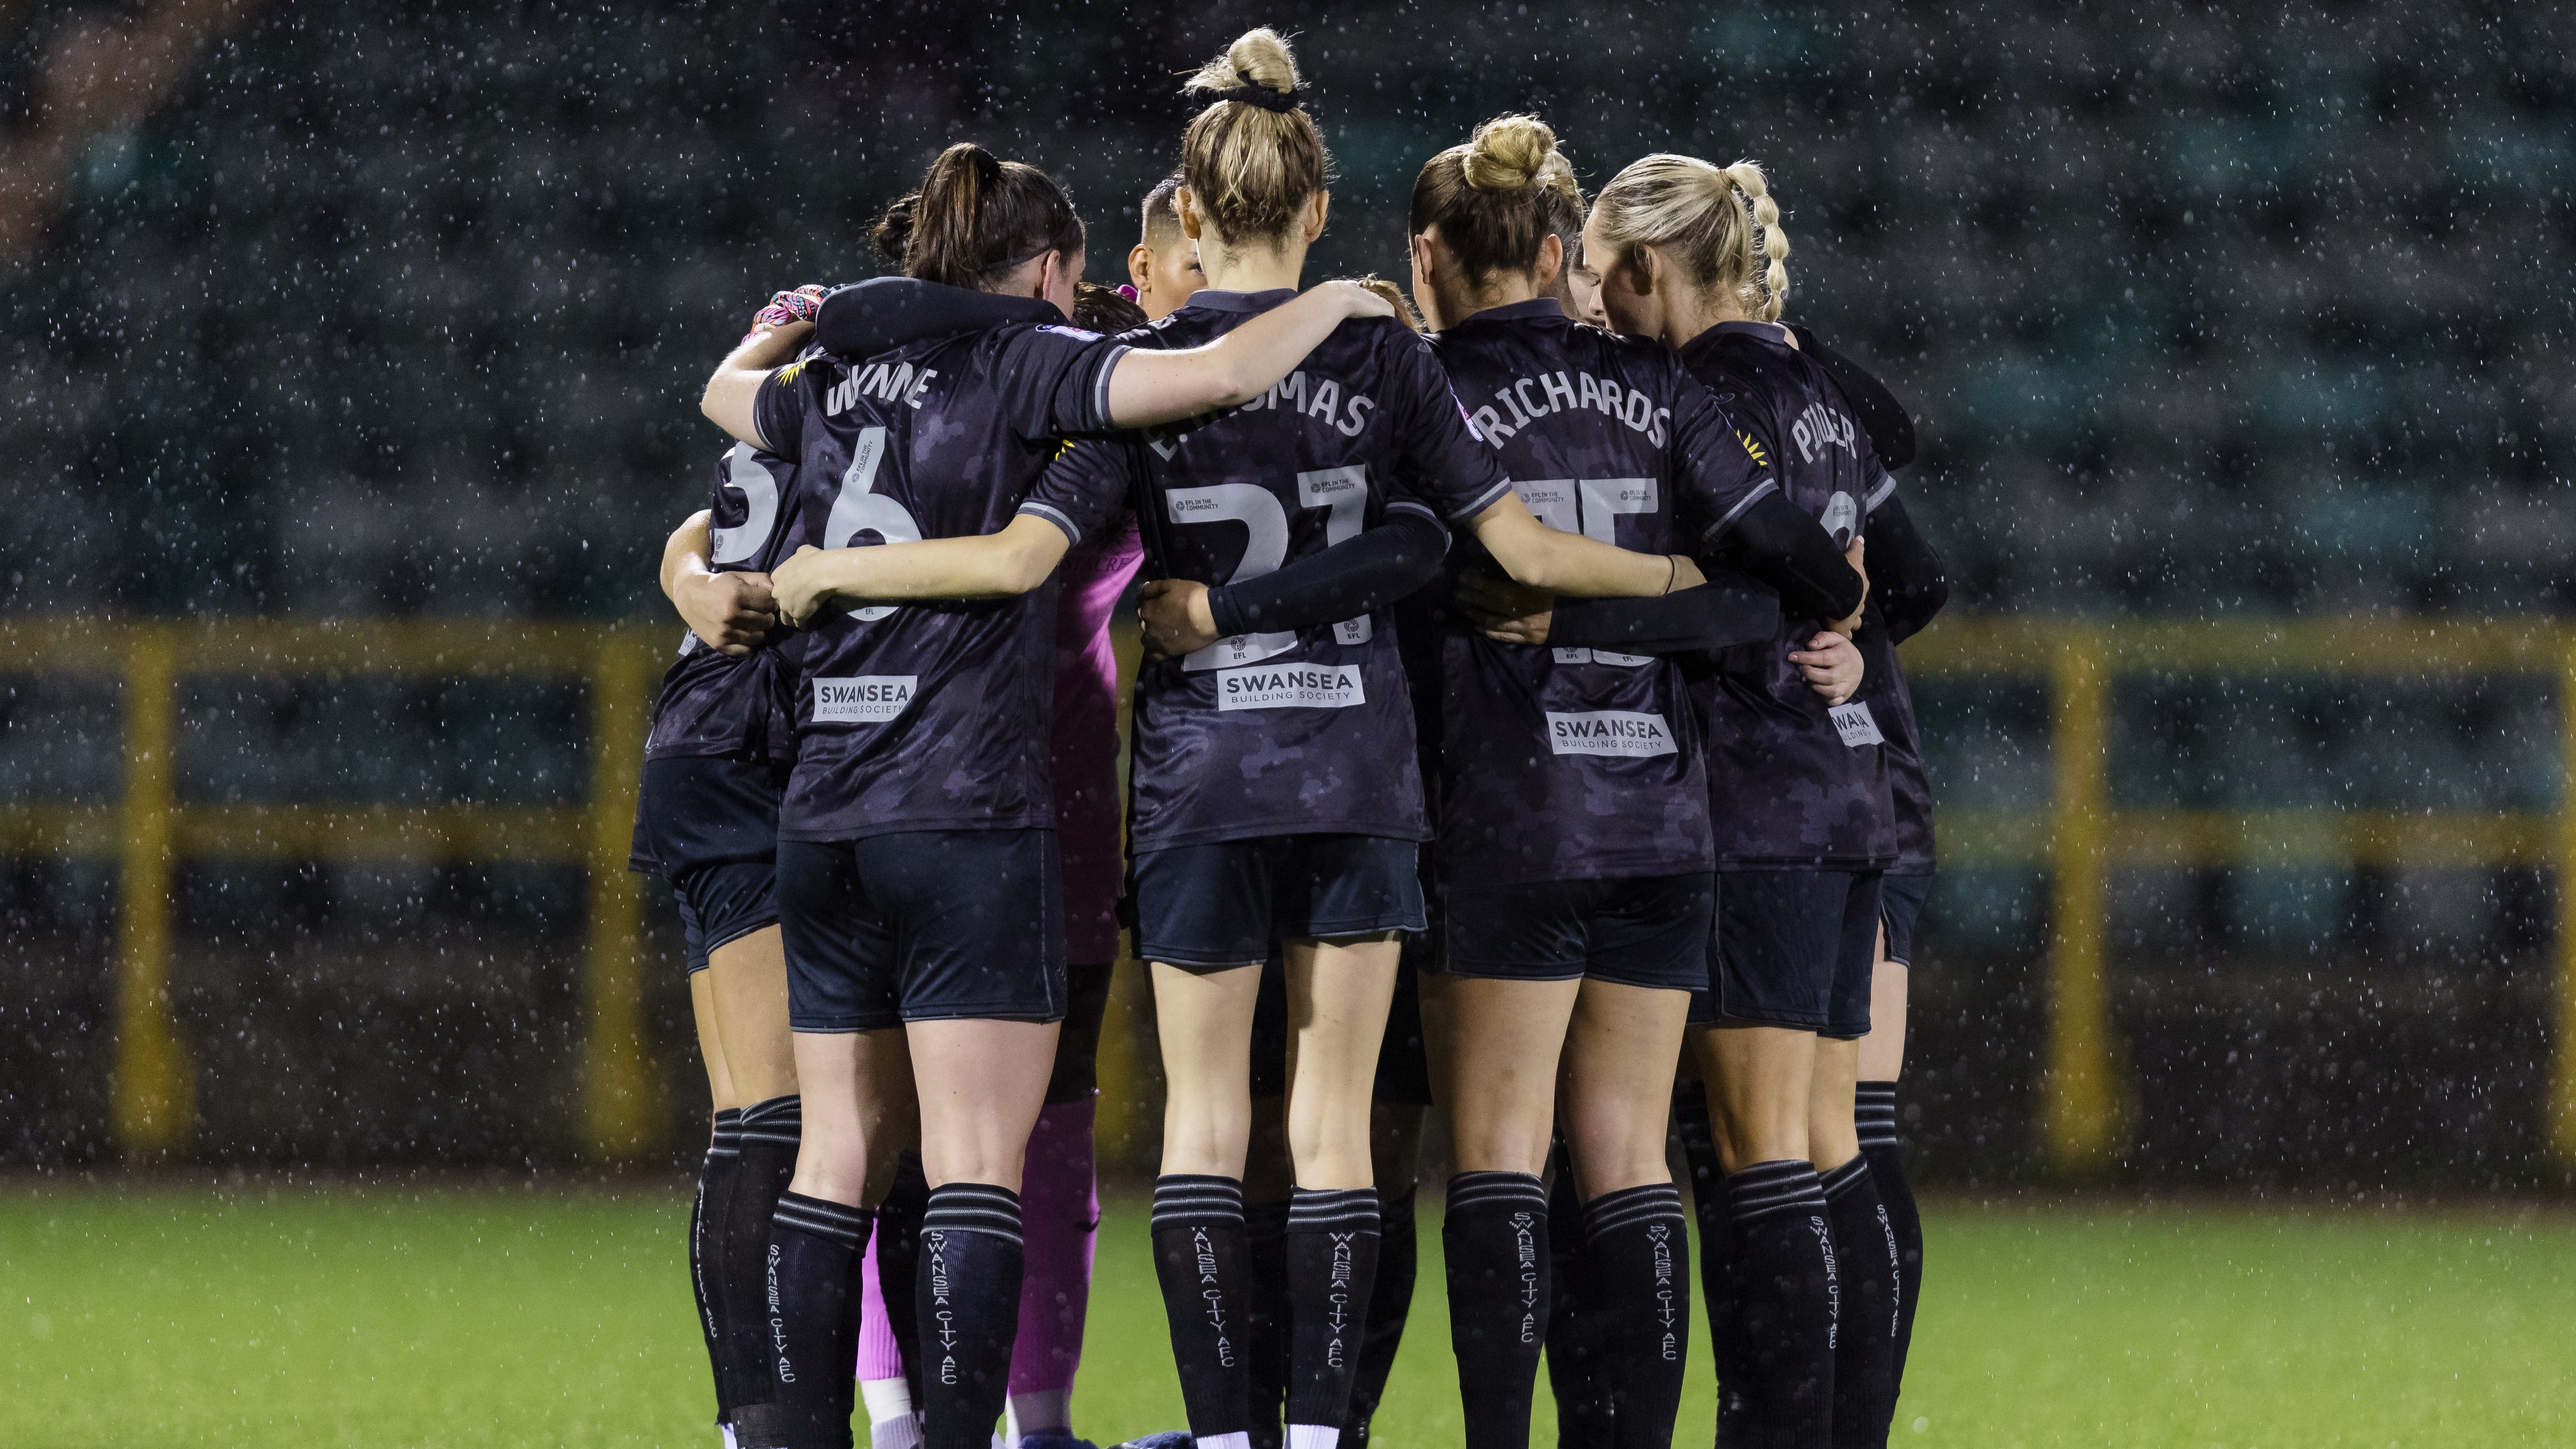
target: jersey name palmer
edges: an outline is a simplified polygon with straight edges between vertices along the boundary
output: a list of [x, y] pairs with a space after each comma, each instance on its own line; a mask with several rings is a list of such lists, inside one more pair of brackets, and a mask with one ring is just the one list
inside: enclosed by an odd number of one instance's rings
[[1665, 443], [1670, 410], [1643, 392], [1623, 387], [1617, 380], [1596, 378], [1588, 372], [1560, 370], [1519, 378], [1494, 393], [1494, 400], [1510, 413], [1508, 421], [1492, 402], [1474, 410], [1471, 417], [1481, 436], [1495, 448], [1537, 419], [1568, 410], [1591, 408], [1619, 421], [1658, 448]]

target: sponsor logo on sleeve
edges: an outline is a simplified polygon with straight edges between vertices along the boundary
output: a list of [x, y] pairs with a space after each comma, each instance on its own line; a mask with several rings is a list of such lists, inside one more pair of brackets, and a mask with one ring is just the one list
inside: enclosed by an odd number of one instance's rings
[[1858, 701], [1830, 708], [1829, 713], [1836, 728], [1846, 746], [1852, 748], [1884, 743], [1884, 739], [1866, 704]]
[[918, 676], [862, 676], [856, 677], [814, 679], [814, 716], [815, 722], [846, 723], [880, 723], [895, 720], [913, 699]]
[[1628, 711], [1600, 711], [1569, 713], [1550, 711], [1545, 713], [1549, 743], [1552, 753], [1644, 758], [1677, 753], [1678, 747], [1662, 715]]
[[1346, 708], [1366, 702], [1360, 671], [1356, 666], [1300, 663], [1266, 665], [1220, 670], [1215, 674], [1220, 711], [1280, 708]]

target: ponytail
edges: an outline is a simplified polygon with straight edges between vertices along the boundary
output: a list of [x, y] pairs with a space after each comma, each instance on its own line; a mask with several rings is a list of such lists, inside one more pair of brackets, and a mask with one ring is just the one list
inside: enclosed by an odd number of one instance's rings
[[1731, 293], [1746, 316], [1775, 322], [1781, 314], [1789, 280], [1785, 263], [1791, 249], [1761, 167], [1748, 160], [1723, 169], [1693, 157], [1659, 153], [1634, 162], [1604, 187], [1594, 207], [1594, 221], [1610, 255], [1592, 259], [1592, 266], [1605, 271], [1619, 264], [1638, 246], [1666, 247], [1693, 285], [1708, 293]]
[[897, 200], [875, 221], [870, 234], [875, 247], [909, 277], [980, 290], [999, 281], [1001, 275], [1052, 249], [1070, 255], [1084, 249], [1084, 229], [1065, 191], [1043, 172], [1020, 163], [1002, 161], [972, 142], [951, 144], [933, 161], [918, 190]]
[[1198, 209], [1230, 246], [1277, 245], [1307, 200], [1329, 185], [1332, 161], [1320, 133], [1302, 103], [1299, 72], [1285, 39], [1266, 27], [1247, 32], [1185, 83], [1184, 95], [1206, 95], [1212, 102], [1190, 123], [1183, 140], [1182, 175]]

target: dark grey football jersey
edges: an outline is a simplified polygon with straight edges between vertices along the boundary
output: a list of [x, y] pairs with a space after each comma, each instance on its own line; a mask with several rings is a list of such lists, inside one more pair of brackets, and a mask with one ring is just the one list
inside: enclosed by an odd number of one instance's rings
[[[1441, 610], [1450, 625], [1441, 644], [1440, 770], [1435, 793], [1439, 872], [1448, 883], [1511, 884], [1564, 879], [1658, 876], [1709, 870], [1713, 861], [1700, 726], [1678, 664], [1656, 656], [1496, 643]], [[1667, 348], [1572, 323], [1551, 298], [1481, 312], [1432, 339], [1452, 386], [1533, 513], [1550, 526], [1644, 553], [1694, 552], [1773, 486], [1710, 394]], [[1500, 570], [1471, 547], [1465, 566]]]
[[[1055, 597], [1053, 584], [1017, 598], [830, 609], [802, 635], [794, 703], [798, 751], [779, 825], [781, 839], [832, 840], [903, 831], [1053, 828], [1048, 732]], [[1107, 428], [1107, 380], [1123, 347], [1077, 328], [1014, 323], [909, 345], [858, 364], [827, 360], [782, 368], [758, 393], [758, 430], [772, 448], [798, 457], [799, 543], [836, 548], [988, 534], [1004, 528], [1067, 434]]]
[[[1830, 710], [1787, 657], [1825, 627], [1823, 620], [1785, 615], [1778, 639], [1720, 650], [1707, 668], [1694, 671], [1693, 691], [1706, 729], [1714, 838], [1721, 867], [1858, 869], [1882, 867], [1894, 859], [1895, 843], [1882, 733], [1861, 700]], [[1818, 366], [1784, 341], [1785, 330], [1774, 324], [1742, 322], [1715, 326], [1679, 350], [1682, 362], [1717, 396], [1792, 503], [1819, 521], [1840, 545], [1862, 531], [1867, 501], [1888, 478], [1838, 388]]]
[[[781, 658], [791, 631], [781, 628], [769, 643], [744, 655], [726, 655], [687, 631], [658, 691], [646, 758], [702, 756], [756, 756], [783, 761], [793, 756], [792, 701], [789, 692], [792, 670]], [[710, 567], [719, 572], [770, 572], [789, 550], [794, 527], [796, 469], [787, 458], [738, 442], [716, 462], [710, 502]]]
[[[1194, 579], [1212, 586], [1267, 573], [1376, 525], [1390, 507], [1422, 510], [1455, 522], [1494, 504], [1510, 486], [1488, 450], [1476, 442], [1426, 343], [1392, 319], [1346, 321], [1262, 399], [1184, 425], [1072, 447], [1022, 507], [1082, 539], [1133, 498], [1154, 576]], [[1182, 660], [1147, 662], [1136, 684], [1131, 767], [1131, 846], [1136, 851], [1285, 834], [1344, 833], [1427, 839], [1410, 706], [1388, 610], [1313, 628], [1232, 636]], [[1202, 346], [1295, 294], [1284, 289], [1255, 294], [1202, 291], [1177, 313], [1119, 339], [1143, 347]]]

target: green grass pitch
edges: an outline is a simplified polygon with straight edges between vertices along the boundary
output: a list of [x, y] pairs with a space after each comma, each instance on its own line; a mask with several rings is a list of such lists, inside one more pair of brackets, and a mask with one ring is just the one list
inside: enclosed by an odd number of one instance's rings
[[[713, 1446], [705, 1366], [686, 1297], [681, 1253], [686, 1197], [665, 1184], [571, 1190], [0, 1187], [0, 1445]], [[2576, 1443], [2576, 1222], [2557, 1212], [2148, 1208], [2081, 1199], [2004, 1207], [1945, 1201], [1928, 1210], [1929, 1287], [1894, 1443], [1907, 1446], [2369, 1447]], [[1119, 1201], [1107, 1215], [1078, 1408], [1079, 1428], [1101, 1442], [1181, 1423], [1138, 1202]], [[1459, 1425], [1433, 1221], [1425, 1221], [1422, 1286], [1377, 1437], [1393, 1449], [1457, 1444]], [[1693, 1376], [1676, 1441], [1707, 1444], [1714, 1395], [1696, 1318]], [[1535, 1440], [1552, 1440], [1552, 1409], [1541, 1403]]]

